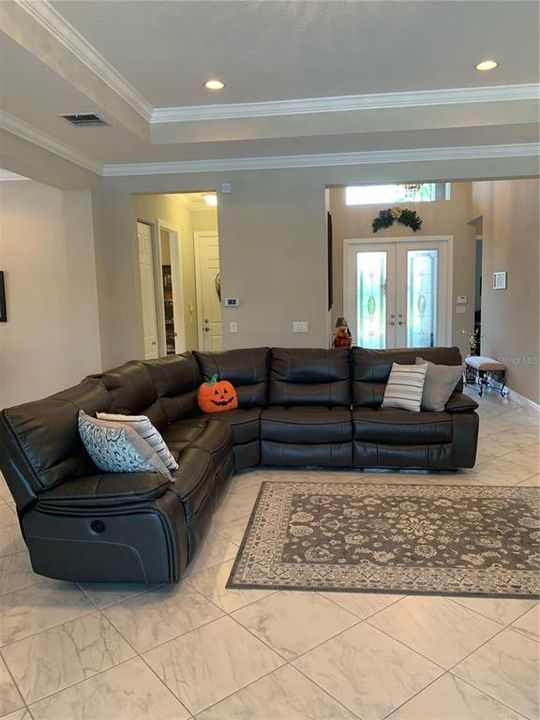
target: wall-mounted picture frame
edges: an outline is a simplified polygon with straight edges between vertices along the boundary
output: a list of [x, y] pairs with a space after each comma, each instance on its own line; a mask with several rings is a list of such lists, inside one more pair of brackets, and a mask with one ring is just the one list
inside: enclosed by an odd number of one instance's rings
[[507, 274], [506, 271], [502, 271], [493, 273], [493, 289], [499, 290], [500, 289], [506, 289], [507, 285], [506, 284], [506, 278]]
[[6, 298], [4, 276], [4, 272], [0, 270], [0, 322], [7, 322], [7, 317]]

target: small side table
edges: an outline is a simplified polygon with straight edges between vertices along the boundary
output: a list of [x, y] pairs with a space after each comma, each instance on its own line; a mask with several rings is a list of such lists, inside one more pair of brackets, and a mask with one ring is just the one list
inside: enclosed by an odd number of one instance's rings
[[465, 372], [465, 384], [474, 383], [479, 385], [479, 396], [483, 395], [484, 388], [490, 386], [490, 383], [495, 382], [501, 383], [499, 391], [502, 398], [508, 395], [506, 388], [506, 365], [500, 361], [484, 356], [469, 356], [465, 358], [466, 367]]

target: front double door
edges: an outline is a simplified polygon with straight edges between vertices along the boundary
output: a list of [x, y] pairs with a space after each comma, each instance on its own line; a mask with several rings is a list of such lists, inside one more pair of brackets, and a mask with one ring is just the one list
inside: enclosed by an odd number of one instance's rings
[[354, 343], [361, 347], [377, 349], [408, 347], [427, 347], [447, 344], [448, 327], [447, 322], [449, 270], [448, 265], [448, 243], [444, 239], [435, 241], [371, 243], [348, 241], [344, 249], [344, 313], [349, 323]]

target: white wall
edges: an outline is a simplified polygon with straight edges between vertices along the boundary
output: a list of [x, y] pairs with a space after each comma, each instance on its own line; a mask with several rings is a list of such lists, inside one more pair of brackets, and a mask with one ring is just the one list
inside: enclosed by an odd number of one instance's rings
[[91, 196], [88, 190], [63, 191], [31, 181], [0, 183], [0, 268], [5, 272], [8, 322], [0, 324], [0, 408], [45, 396], [79, 382], [83, 376], [101, 369], [101, 358]]

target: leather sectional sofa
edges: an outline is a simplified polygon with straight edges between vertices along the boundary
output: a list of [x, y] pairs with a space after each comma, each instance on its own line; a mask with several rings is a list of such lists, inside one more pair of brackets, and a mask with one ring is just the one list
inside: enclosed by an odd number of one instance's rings
[[[367, 467], [450, 469], [473, 467], [475, 460], [478, 428], [477, 403], [461, 393], [461, 381], [442, 412], [410, 412], [380, 408], [392, 362], [414, 364], [417, 355], [438, 364], [457, 365], [462, 361], [458, 348], [439, 348], [398, 350], [257, 348], [216, 353], [189, 353], [148, 361], [131, 361], [118, 368], [84, 379], [81, 384], [44, 399], [5, 410], [0, 414], [0, 466], [14, 498], [34, 570], [43, 575], [64, 580], [164, 583], [178, 581], [196, 551], [232, 471], [257, 465], [320, 466], [363, 469]], [[78, 435], [77, 419], [79, 408], [92, 415], [99, 411], [147, 415], [163, 436], [179, 465], [172, 482], [157, 473], [103, 474], [93, 464]], [[235, 410], [214, 415], [202, 415], [197, 404], [197, 387], [215, 373], [235, 384], [240, 405]]]

